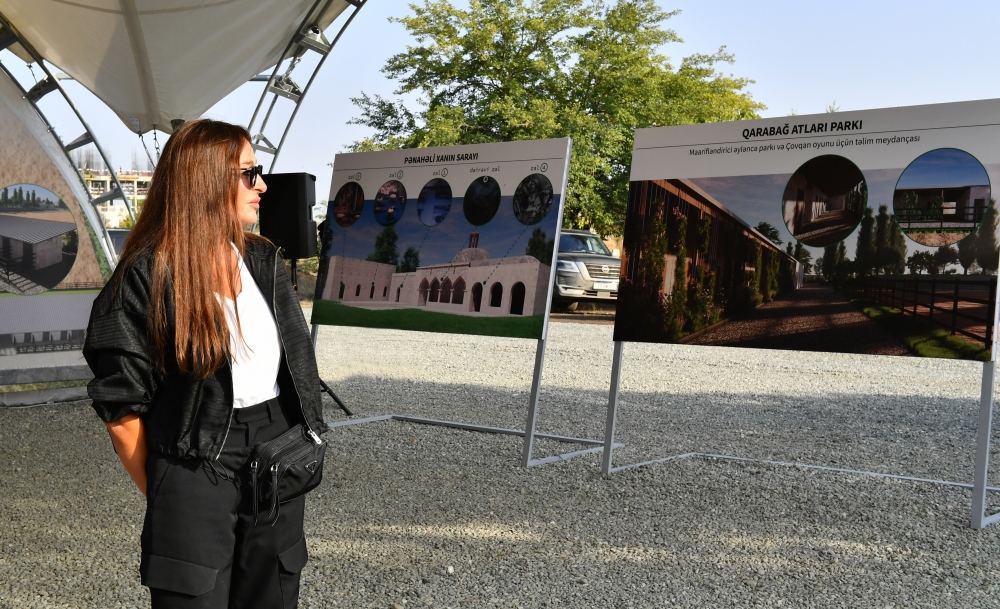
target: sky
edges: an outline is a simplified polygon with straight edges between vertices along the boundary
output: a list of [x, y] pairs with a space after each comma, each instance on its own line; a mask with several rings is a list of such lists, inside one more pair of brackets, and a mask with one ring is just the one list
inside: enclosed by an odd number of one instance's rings
[[[833, 105], [842, 111], [1000, 97], [1000, 56], [988, 25], [1000, 22], [1000, 3], [985, 0], [942, 3], [928, 0], [843, 0], [837, 3], [767, 0], [757, 3], [716, 0], [659, 1], [663, 9], [681, 11], [664, 24], [682, 37], [684, 43], [667, 45], [663, 50], [676, 66], [685, 55], [714, 52], [724, 45], [735, 57], [734, 63], [719, 65], [720, 72], [756, 81], [747, 89], [755, 99], [765, 104], [764, 117], [819, 113]], [[392, 97], [395, 85], [379, 71], [387, 59], [413, 42], [402, 26], [387, 19], [408, 12], [399, 0], [369, 0], [341, 39], [314, 82], [290, 130], [274, 171], [311, 173], [317, 176], [316, 196], [320, 201], [328, 197], [334, 155], [369, 134], [364, 127], [347, 123], [359, 114], [351, 99], [364, 92]], [[131, 168], [134, 158], [143, 165], [145, 155], [135, 134], [128, 131], [118, 118], [83, 87], [70, 83], [66, 86], [117, 168]], [[205, 116], [245, 124], [250, 120], [263, 85], [249, 82], [212, 107]], [[64, 140], [76, 137], [71, 119], [54, 110], [50, 119]], [[4, 60], [30, 87], [31, 77], [5, 54]]]

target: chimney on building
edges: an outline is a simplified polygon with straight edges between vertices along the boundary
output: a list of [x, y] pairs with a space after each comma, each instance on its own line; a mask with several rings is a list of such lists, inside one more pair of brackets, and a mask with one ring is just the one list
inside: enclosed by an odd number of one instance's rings
[[479, 234], [478, 232], [471, 232], [469, 239], [468, 248], [473, 249], [478, 248]]

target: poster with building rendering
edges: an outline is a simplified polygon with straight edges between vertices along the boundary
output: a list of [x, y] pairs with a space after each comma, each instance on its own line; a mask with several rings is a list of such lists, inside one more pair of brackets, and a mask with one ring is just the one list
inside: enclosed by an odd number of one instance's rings
[[[92, 302], [110, 273], [111, 250], [107, 241], [102, 241], [103, 229], [95, 209], [81, 205], [89, 203], [89, 197], [76, 171], [48, 126], [25, 100], [23, 90], [6, 74], [0, 73], [0, 128], [5, 144], [0, 150], [0, 372], [83, 364], [80, 354]], [[0, 383], [7, 384], [8, 375], [0, 375]]]
[[638, 130], [634, 146], [615, 331], [615, 340], [874, 354], [908, 355], [988, 360], [995, 320], [998, 237], [997, 186], [1000, 182], [1000, 99]]
[[336, 155], [327, 218], [320, 231], [322, 259], [312, 317], [313, 323], [530, 338], [544, 338], [552, 281], [552, 267], [561, 219], [570, 146], [568, 138]]

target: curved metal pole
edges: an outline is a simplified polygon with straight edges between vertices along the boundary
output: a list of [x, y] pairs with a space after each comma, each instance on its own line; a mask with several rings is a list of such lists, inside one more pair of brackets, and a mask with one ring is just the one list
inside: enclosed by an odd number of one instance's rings
[[[295, 43], [297, 38], [302, 31], [313, 19], [315, 15], [320, 15], [329, 5], [333, 0], [315, 0], [313, 6], [306, 14], [295, 33], [288, 43], [280, 58], [277, 62], [265, 86], [264, 90], [251, 118], [248, 127], [252, 129], [260, 110], [264, 103], [268, 88], [273, 84], [283, 61], [289, 57], [289, 53]], [[316, 9], [321, 3], [325, 3], [322, 8], [318, 13]]]
[[[314, 70], [312, 75], [303, 90], [300, 98], [287, 122], [283, 133], [276, 148], [275, 153], [271, 161], [270, 170], [273, 171], [285, 140], [300, 106], [327, 57], [331, 54], [329, 52], [322, 57]], [[335, 37], [331, 42], [331, 52], [347, 28], [368, 0], [360, 0], [352, 13], [348, 18]]]

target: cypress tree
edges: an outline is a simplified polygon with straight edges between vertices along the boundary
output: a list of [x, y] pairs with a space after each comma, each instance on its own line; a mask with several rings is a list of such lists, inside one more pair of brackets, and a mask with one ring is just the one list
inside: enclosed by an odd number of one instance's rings
[[983, 270], [984, 274], [994, 274], [998, 267], [998, 246], [996, 234], [999, 219], [997, 212], [995, 199], [991, 199], [979, 228], [976, 246], [976, 261]]
[[963, 274], [967, 275], [971, 267], [976, 261], [976, 251], [977, 235], [973, 232], [958, 242], [958, 259], [963, 268]]

